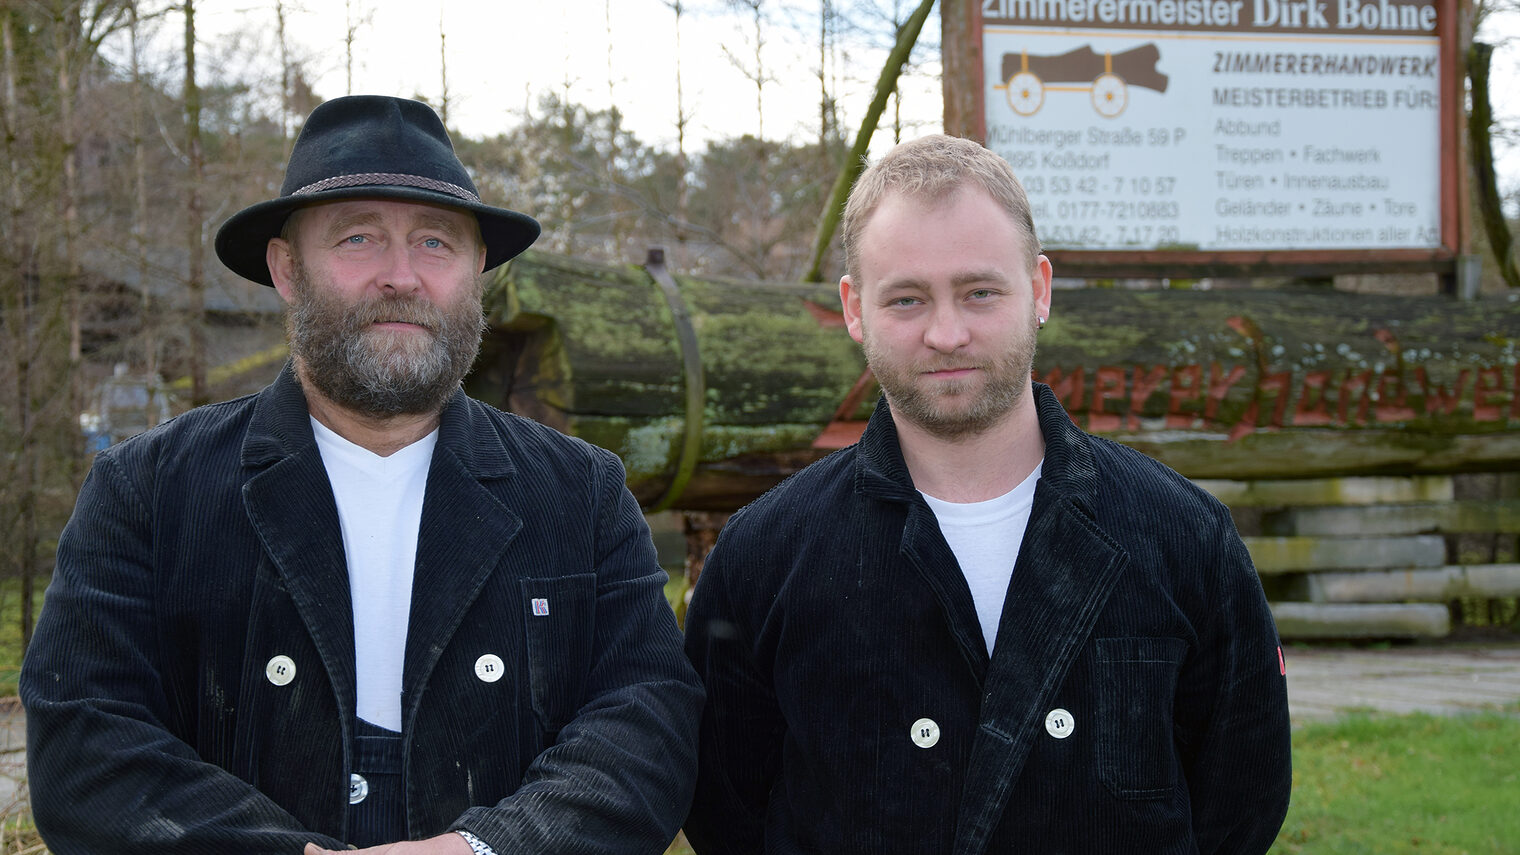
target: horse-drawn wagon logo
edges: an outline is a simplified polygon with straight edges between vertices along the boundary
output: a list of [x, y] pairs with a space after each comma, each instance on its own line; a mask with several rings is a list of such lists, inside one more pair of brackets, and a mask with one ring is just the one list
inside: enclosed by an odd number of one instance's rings
[[1128, 86], [1135, 86], [1165, 93], [1169, 78], [1155, 69], [1161, 53], [1155, 44], [1149, 43], [1118, 54], [1104, 52], [1101, 56], [1088, 45], [1056, 56], [1032, 56], [1026, 51], [1003, 54], [1001, 79], [1006, 82], [993, 88], [1005, 90], [1009, 105], [1018, 115], [1031, 116], [1043, 107], [1046, 92], [1089, 92], [1094, 109], [1102, 116], [1114, 119], [1128, 107]]

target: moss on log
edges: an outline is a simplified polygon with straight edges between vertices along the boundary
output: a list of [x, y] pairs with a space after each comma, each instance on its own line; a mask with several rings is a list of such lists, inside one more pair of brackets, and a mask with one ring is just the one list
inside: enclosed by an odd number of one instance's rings
[[[1520, 298], [1461, 303], [1444, 298], [1400, 298], [1330, 292], [1143, 291], [1057, 290], [1050, 322], [1041, 333], [1034, 375], [1054, 388], [1080, 426], [1139, 448], [1191, 477], [1237, 479], [1429, 474], [1520, 469]], [[638, 265], [602, 266], [530, 251], [499, 272], [486, 290], [490, 332], [468, 385], [472, 394], [613, 450], [625, 461], [630, 486], [642, 502], [659, 498], [674, 475], [686, 424], [685, 376], [674, 314], [649, 274]], [[700, 352], [704, 431], [697, 469], [674, 508], [731, 511], [796, 469], [855, 439], [878, 394], [857, 346], [844, 331], [835, 284], [766, 282], [675, 276]]]

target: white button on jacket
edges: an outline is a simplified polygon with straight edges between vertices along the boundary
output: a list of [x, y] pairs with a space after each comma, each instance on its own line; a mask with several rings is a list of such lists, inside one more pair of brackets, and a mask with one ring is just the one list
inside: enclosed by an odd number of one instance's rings
[[360, 774], [354, 773], [350, 775], [349, 790], [349, 804], [359, 804], [367, 797], [369, 790], [367, 780]]
[[476, 660], [474, 668], [476, 676], [483, 682], [492, 683], [497, 682], [504, 674], [504, 664], [501, 658], [493, 654], [486, 654], [481, 656]]
[[1074, 730], [1074, 717], [1065, 709], [1057, 708], [1050, 711], [1047, 715], [1045, 725], [1050, 736], [1059, 739], [1064, 739], [1071, 735]]
[[940, 728], [936, 722], [928, 718], [920, 718], [911, 725], [910, 736], [915, 745], [921, 748], [932, 748], [940, 739]]
[[286, 686], [294, 680], [296, 673], [296, 665], [290, 657], [283, 655], [276, 655], [267, 662], [265, 670], [266, 677], [274, 686]]

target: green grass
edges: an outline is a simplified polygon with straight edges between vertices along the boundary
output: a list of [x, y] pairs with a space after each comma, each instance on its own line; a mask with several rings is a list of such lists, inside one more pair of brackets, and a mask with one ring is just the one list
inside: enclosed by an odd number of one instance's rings
[[[20, 621], [21, 607], [21, 586], [19, 580], [11, 578], [0, 580], [0, 698], [13, 697], [17, 694], [17, 684], [22, 656]], [[33, 620], [41, 606], [43, 589], [46, 584], [46, 578], [35, 582]]]
[[1294, 786], [1288, 818], [1271, 853], [1400, 855], [1406, 853], [1445, 855], [1482, 855], [1520, 851], [1520, 717], [1497, 712], [1457, 717], [1353, 715], [1338, 721], [1305, 725], [1294, 733]]

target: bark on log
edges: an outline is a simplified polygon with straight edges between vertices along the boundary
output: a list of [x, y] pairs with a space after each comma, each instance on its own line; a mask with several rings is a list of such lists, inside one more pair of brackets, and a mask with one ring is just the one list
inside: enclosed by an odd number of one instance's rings
[[[1237, 479], [1429, 474], [1520, 469], [1520, 298], [1459, 302], [1443, 298], [1399, 298], [1329, 292], [1144, 291], [1057, 290], [1051, 320], [1040, 334], [1035, 377], [1053, 386], [1079, 426], [1140, 448], [1191, 477]], [[469, 385], [472, 394], [608, 448], [623, 457], [630, 486], [643, 503], [659, 499], [674, 478], [687, 419], [682, 355], [672, 310], [647, 272], [636, 265], [607, 267], [530, 251], [494, 277], [486, 295], [490, 330]], [[836, 285], [677, 277], [702, 364], [702, 445], [696, 470], [673, 508], [732, 511], [802, 466], [855, 439], [878, 395], [859, 350], [843, 329]]]
[[1513, 252], [1513, 237], [1502, 209], [1502, 203], [1497, 186], [1491, 137], [1493, 123], [1489, 84], [1493, 45], [1474, 41], [1469, 47], [1466, 59], [1467, 73], [1471, 86], [1471, 107], [1468, 117], [1468, 132], [1472, 148], [1472, 166], [1482, 223], [1501, 276], [1510, 288], [1520, 288], [1520, 272], [1516, 268]]

